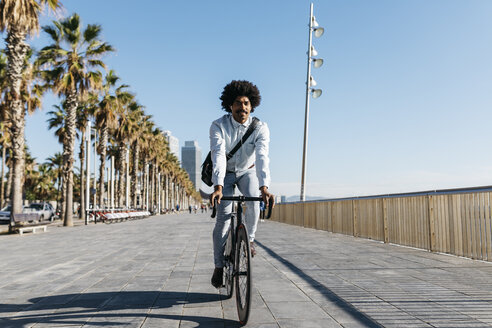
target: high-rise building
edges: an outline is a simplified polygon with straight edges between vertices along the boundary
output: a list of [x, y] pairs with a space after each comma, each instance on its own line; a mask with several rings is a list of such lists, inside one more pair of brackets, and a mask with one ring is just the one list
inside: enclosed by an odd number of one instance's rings
[[185, 141], [185, 145], [186, 146], [182, 147], [181, 162], [183, 169], [185, 169], [194, 185], [196, 190], [199, 190], [201, 183], [201, 164], [202, 157], [201, 150], [198, 145], [197, 141]]
[[179, 159], [179, 139], [171, 135], [171, 131], [167, 130], [163, 131], [163, 133], [169, 145], [170, 151], [173, 154]]

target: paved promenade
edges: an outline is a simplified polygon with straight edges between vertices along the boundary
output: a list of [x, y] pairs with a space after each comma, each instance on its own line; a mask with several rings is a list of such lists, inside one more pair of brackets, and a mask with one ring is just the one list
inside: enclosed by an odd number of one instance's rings
[[[209, 284], [213, 267], [211, 254], [213, 221], [208, 214], [180, 214], [153, 217], [141, 220], [110, 224], [78, 225], [70, 229], [51, 225], [46, 233], [0, 236], [0, 327], [238, 327], [234, 298], [226, 300]], [[391, 245], [272, 222], [261, 222], [257, 233], [258, 253], [253, 262], [254, 293], [252, 311], [247, 327], [284, 328], [323, 327], [492, 327], [492, 264]]]

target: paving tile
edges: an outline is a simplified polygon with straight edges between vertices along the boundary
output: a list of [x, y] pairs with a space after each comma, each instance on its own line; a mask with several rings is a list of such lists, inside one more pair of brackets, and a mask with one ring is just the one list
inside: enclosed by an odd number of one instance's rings
[[343, 326], [331, 318], [319, 319], [306, 318], [304, 319], [279, 319], [278, 323], [281, 328], [340, 328]]
[[328, 316], [326, 312], [321, 309], [318, 305], [311, 302], [304, 302], [287, 301], [283, 302], [267, 302], [267, 306], [273, 314], [276, 319], [284, 318], [296, 318], [300, 319], [305, 318], [327, 318]]

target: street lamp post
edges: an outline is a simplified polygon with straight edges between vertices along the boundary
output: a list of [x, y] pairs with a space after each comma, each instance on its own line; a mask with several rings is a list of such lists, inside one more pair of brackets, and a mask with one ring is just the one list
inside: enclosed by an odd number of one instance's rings
[[300, 201], [305, 201], [305, 183], [306, 171], [307, 153], [308, 131], [308, 126], [310, 94], [311, 92], [314, 99], [320, 97], [323, 90], [318, 89], [311, 88], [317, 84], [311, 76], [311, 63], [314, 63], [314, 67], [318, 68], [322, 66], [323, 60], [319, 58], [311, 58], [317, 55], [317, 52], [312, 45], [312, 35], [314, 31], [315, 37], [319, 37], [323, 34], [324, 30], [323, 28], [319, 27], [313, 15], [313, 2], [310, 5], [309, 35], [308, 49], [307, 56], [308, 54], [307, 67], [306, 94], [305, 114], [304, 133], [303, 152], [302, 167], [301, 182]]

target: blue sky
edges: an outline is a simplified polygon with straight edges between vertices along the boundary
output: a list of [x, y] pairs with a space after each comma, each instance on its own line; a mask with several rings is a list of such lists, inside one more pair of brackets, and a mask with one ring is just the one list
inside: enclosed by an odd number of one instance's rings
[[[314, 14], [326, 33], [313, 42], [325, 64], [311, 73], [324, 93], [319, 99], [311, 99], [306, 192], [309, 196], [340, 197], [488, 185], [492, 185], [492, 19], [492, 0], [325, 0], [314, 2]], [[254, 114], [269, 124], [271, 132], [271, 152], [272, 190], [276, 195], [299, 195], [302, 157], [309, 8], [310, 1], [253, 0], [249, 1], [168, 1], [64, 0], [64, 16], [77, 12], [85, 24], [102, 24], [103, 38], [117, 49], [116, 53], [105, 58], [109, 68], [114, 69], [137, 96], [158, 126], [173, 133], [183, 146], [185, 140], [197, 140], [205, 157], [208, 150], [208, 130], [211, 121], [222, 115], [219, 98], [222, 88], [233, 79], [247, 79], [256, 83], [262, 94], [262, 103]], [[47, 128], [47, 112], [60, 100], [47, 95], [42, 110], [27, 119], [26, 139], [32, 153], [40, 162], [62, 148]], [[41, 34], [29, 42], [38, 49], [48, 43], [45, 36]], [[44, 17], [41, 24], [48, 24], [53, 17]]]

